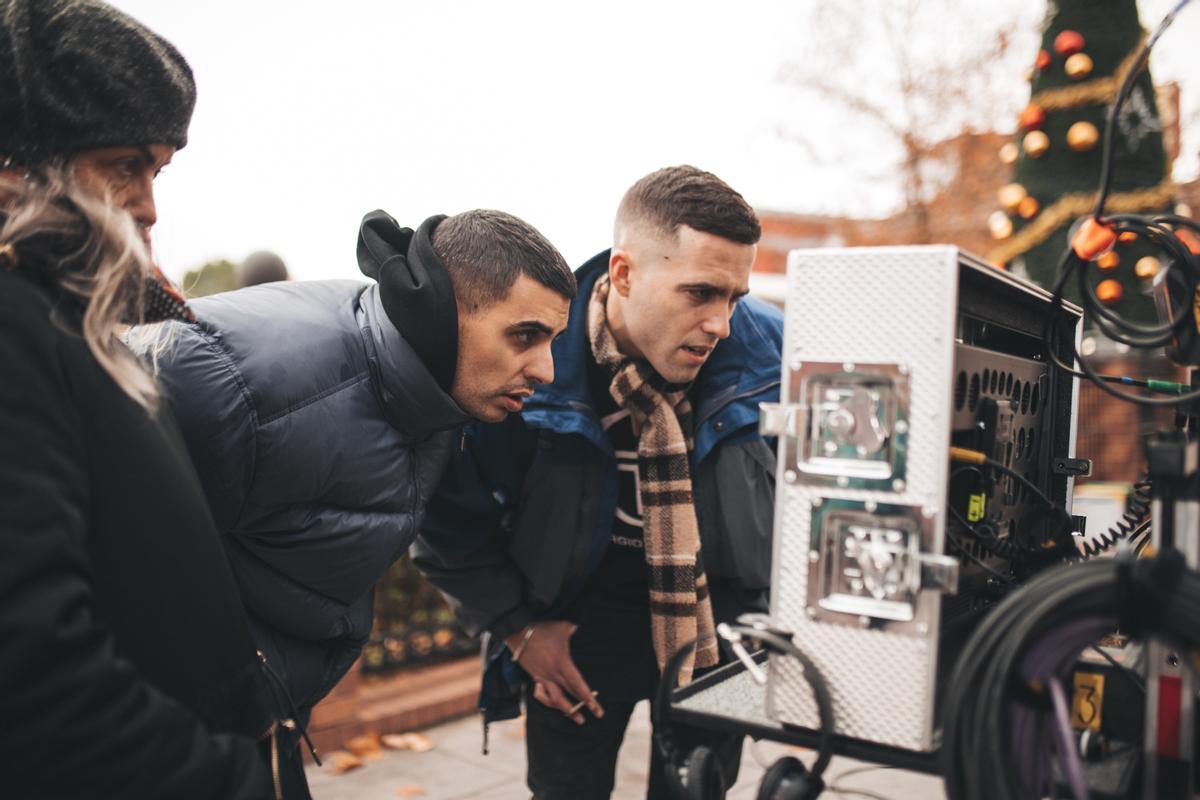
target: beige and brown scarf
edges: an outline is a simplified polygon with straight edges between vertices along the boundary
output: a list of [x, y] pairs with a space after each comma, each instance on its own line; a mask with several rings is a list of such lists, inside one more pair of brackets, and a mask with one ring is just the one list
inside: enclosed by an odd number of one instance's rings
[[620, 352], [608, 326], [606, 308], [610, 282], [606, 275], [596, 283], [589, 303], [588, 330], [594, 358], [613, 376], [609, 391], [617, 404], [629, 412], [639, 439], [637, 451], [643, 513], [644, 551], [650, 574], [650, 606], [653, 644], [660, 672], [670, 657], [684, 644], [695, 638], [697, 648], [680, 670], [679, 685], [690, 683], [694, 668], [716, 665], [718, 657], [713, 617], [700, 550], [699, 530], [694, 507], [689, 461], [692, 444], [692, 413], [685, 386], [667, 383], [647, 361], [629, 358]]

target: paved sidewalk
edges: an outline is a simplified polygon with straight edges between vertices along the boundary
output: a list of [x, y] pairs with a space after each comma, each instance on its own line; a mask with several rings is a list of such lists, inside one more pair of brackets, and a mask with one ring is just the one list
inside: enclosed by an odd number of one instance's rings
[[[308, 774], [314, 800], [395, 800], [399, 798], [427, 798], [431, 800], [526, 800], [530, 795], [524, 784], [525, 758], [522, 719], [492, 725], [489, 756], [480, 754], [481, 729], [478, 717], [473, 716], [424, 731], [435, 747], [427, 752], [385, 751], [384, 755], [342, 775], [333, 775], [326, 769], [310, 766]], [[835, 758], [826, 773], [827, 783], [843, 791], [827, 790], [822, 798], [866, 798], [870, 800], [937, 800], [944, 797], [940, 779], [901, 770], [880, 768], [847, 759]], [[619, 757], [615, 800], [633, 800], [644, 797], [650, 745], [648, 704], [642, 703], [635, 713]], [[782, 755], [795, 754], [811, 764], [811, 754], [771, 742], [746, 744], [739, 780], [728, 796], [733, 800], [753, 800], [764, 769]]]

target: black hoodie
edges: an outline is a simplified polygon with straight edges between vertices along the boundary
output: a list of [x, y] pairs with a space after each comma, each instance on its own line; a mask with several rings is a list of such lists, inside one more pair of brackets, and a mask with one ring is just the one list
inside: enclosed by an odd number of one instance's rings
[[357, 256], [361, 272], [378, 282], [382, 305], [390, 321], [416, 353], [444, 391], [449, 393], [455, 376], [457, 356], [457, 308], [452, 284], [447, 269], [433, 249], [432, 238], [434, 230], [447, 216], [438, 214], [425, 220], [416, 231], [400, 227], [394, 218], [382, 210], [376, 210], [365, 215], [361, 224], [357, 247]]

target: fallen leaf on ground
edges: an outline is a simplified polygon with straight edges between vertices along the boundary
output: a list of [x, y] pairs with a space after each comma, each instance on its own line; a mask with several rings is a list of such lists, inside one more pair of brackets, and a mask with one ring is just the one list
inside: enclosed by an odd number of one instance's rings
[[348, 751], [357, 756], [363, 758], [378, 758], [382, 756], [382, 746], [379, 735], [375, 733], [370, 733], [355, 737], [346, 742], [345, 746]]
[[398, 797], [416, 797], [425, 795], [426, 791], [423, 786], [415, 784], [410, 784], [399, 787], [395, 793]]
[[415, 752], [426, 752], [435, 748], [433, 743], [426, 735], [415, 733], [405, 733], [403, 734], [389, 734], [381, 737], [381, 741], [384, 747], [397, 750], [409, 750]]
[[333, 751], [326, 756], [327, 770], [334, 774], [342, 774], [346, 772], [363, 766], [363, 760], [348, 751]]

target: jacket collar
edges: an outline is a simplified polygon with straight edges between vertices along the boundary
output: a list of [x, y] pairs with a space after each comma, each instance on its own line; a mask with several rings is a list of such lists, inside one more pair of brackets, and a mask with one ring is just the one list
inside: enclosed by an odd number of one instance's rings
[[[772, 318], [779, 315], [760, 301], [747, 298], [739, 304], [730, 322], [731, 335], [717, 345], [694, 382], [692, 396], [698, 425], [735, 399], [750, 395], [779, 383], [781, 323]], [[537, 389], [526, 405], [526, 419], [540, 411], [551, 411], [583, 405], [593, 406], [588, 383], [587, 360], [591, 358], [590, 344], [587, 337], [587, 308], [595, 282], [607, 272], [611, 252], [607, 250], [592, 258], [576, 271], [578, 293], [571, 305], [567, 331], [554, 342], [552, 349], [555, 366], [555, 381]]]
[[420, 439], [434, 432], [466, 423], [471, 419], [440, 386], [416, 352], [393, 325], [384, 309], [377, 284], [370, 284], [359, 297], [359, 324], [364, 337], [371, 366], [371, 380], [390, 423], [409, 438]]

